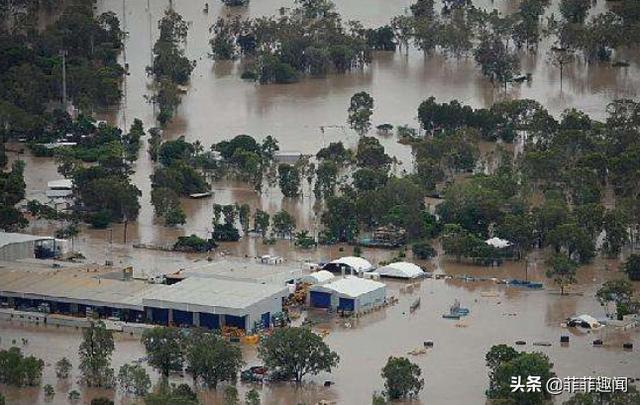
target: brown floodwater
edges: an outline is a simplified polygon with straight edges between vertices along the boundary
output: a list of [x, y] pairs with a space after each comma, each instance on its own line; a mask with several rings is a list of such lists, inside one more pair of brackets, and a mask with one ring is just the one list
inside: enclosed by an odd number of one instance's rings
[[[605, 314], [593, 296], [601, 282], [616, 275], [617, 262], [598, 261], [579, 270], [580, 283], [571, 290], [580, 294], [559, 296], [551, 285], [544, 291], [525, 291], [484, 282], [466, 282], [459, 280], [424, 280], [414, 294], [400, 294], [403, 283], [389, 282], [390, 295], [399, 296], [400, 304], [368, 315], [348, 326], [329, 318], [322, 326], [333, 331], [325, 340], [341, 355], [341, 365], [333, 374], [316, 376], [302, 389], [281, 385], [259, 387], [265, 404], [289, 404], [332, 398], [342, 404], [367, 404], [373, 391], [383, 389], [379, 371], [389, 355], [402, 355], [432, 339], [436, 346], [425, 355], [413, 357], [422, 369], [427, 383], [420, 397], [421, 404], [483, 404], [487, 380], [483, 357], [491, 345], [526, 340], [525, 350], [540, 350], [550, 355], [559, 376], [620, 375], [640, 377], [639, 332], [597, 331], [607, 345], [599, 350], [591, 346], [594, 335], [573, 335], [569, 347], [560, 347], [559, 336], [568, 332], [559, 325], [564, 318], [577, 313]], [[211, 1], [209, 14], [202, 13], [204, 2], [174, 2], [174, 6], [190, 23], [187, 54], [198, 62], [174, 123], [164, 133], [169, 140], [184, 134], [189, 141], [199, 140], [206, 146], [245, 132], [260, 139], [269, 134], [279, 139], [281, 150], [313, 153], [330, 142], [340, 140], [354, 147], [358, 138], [346, 125], [346, 109], [352, 93], [365, 90], [375, 98], [374, 125], [385, 122], [417, 127], [417, 105], [432, 94], [440, 101], [456, 100], [480, 108], [505, 97], [500, 89], [494, 89], [481, 75], [472, 58], [457, 60], [435, 55], [426, 58], [418, 51], [376, 54], [369, 68], [348, 74], [306, 79], [291, 85], [260, 85], [239, 80], [239, 63], [226, 62], [214, 63], [208, 56], [209, 28], [219, 16], [230, 14], [218, 1]], [[143, 191], [139, 221], [128, 224], [126, 245], [122, 224], [110, 230], [85, 229], [73, 242], [92, 262], [113, 261], [116, 266], [131, 265], [147, 274], [177, 270], [208, 255], [187, 255], [132, 248], [132, 241], [166, 245], [180, 235], [194, 233], [204, 237], [211, 231], [212, 204], [244, 202], [272, 213], [284, 208], [295, 216], [299, 229], [318, 231], [314, 197], [305, 183], [302, 200], [284, 199], [278, 189], [268, 189], [259, 196], [248, 185], [226, 180], [213, 185], [213, 199], [183, 200], [188, 224], [175, 228], [164, 227], [155, 220], [149, 200], [152, 165], [144, 146], [134, 167], [133, 182]], [[630, 60], [630, 68], [616, 69], [604, 64], [577, 63], [566, 70], [561, 91], [558, 71], [547, 63], [545, 43], [537, 54], [521, 54], [523, 71], [533, 74], [533, 81], [508, 88], [506, 98], [535, 98], [557, 116], [566, 108], [576, 107], [602, 120], [607, 102], [620, 97], [636, 98], [640, 82], [637, 53], [622, 50], [620, 58]], [[169, 1], [127, 0], [98, 0], [98, 11], [115, 11], [128, 34], [123, 62], [130, 64], [122, 106], [99, 114], [121, 127], [129, 126], [135, 117], [143, 119], [146, 128], [154, 125], [154, 107], [146, 102], [150, 81], [143, 70], [151, 61], [150, 47], [157, 37], [157, 23]], [[59, 386], [55, 379], [52, 363], [66, 355], [77, 365], [78, 331], [57, 329], [1, 323], [0, 328], [1, 346], [6, 349], [14, 338], [29, 337], [25, 352], [46, 358], [44, 382], [53, 384], [59, 391], [51, 404], [66, 404], [66, 390], [79, 387], [75, 381]], [[249, 236], [234, 244], [225, 244], [216, 255], [252, 256], [277, 253], [292, 262], [333, 258], [351, 253], [351, 246], [324, 247], [308, 251], [295, 250], [291, 241], [279, 241], [273, 246], [264, 245], [260, 238]], [[392, 16], [406, 12], [409, 0], [351, 0], [335, 2], [345, 18], [358, 19], [369, 27], [387, 23]], [[11, 158], [26, 160], [27, 198], [43, 199], [47, 181], [59, 178], [54, 160], [11, 153]], [[477, 267], [438, 260], [424, 265], [449, 274], [524, 278], [523, 262], [495, 268]], [[115, 367], [143, 356], [143, 350], [135, 339], [119, 337], [113, 359]], [[402, 162], [398, 170], [412, 170], [411, 148], [397, 143], [395, 136], [380, 137], [387, 151]], [[246, 17], [273, 14], [280, 6], [292, 6], [292, 1], [254, 0], [248, 8], [237, 13]], [[40, 389], [15, 390], [3, 387], [11, 404], [45, 403]], [[460, 323], [440, 318], [456, 297], [473, 311]], [[490, 171], [495, 165], [495, 144], [480, 144], [485, 157], [481, 170]], [[544, 265], [539, 255], [533, 255], [529, 268], [530, 278], [544, 281]], [[518, 2], [485, 0], [474, 3], [513, 13]], [[365, 249], [363, 255], [375, 263], [393, 257], [397, 252]], [[35, 220], [30, 232], [50, 234], [58, 225]], [[221, 403], [220, 396], [208, 391], [202, 395], [208, 405]], [[255, 349], [244, 347], [246, 362], [256, 364]], [[411, 315], [408, 306], [419, 295], [423, 305]], [[636, 350], [628, 353], [620, 348], [623, 341], [634, 341]], [[82, 389], [83, 401], [102, 392]], [[532, 347], [533, 341], [550, 341], [552, 347]], [[336, 382], [330, 389], [321, 386], [326, 378]], [[117, 393], [118, 403], [130, 402]], [[605, 2], [599, 0], [597, 10], [604, 10]], [[522, 144], [516, 144], [513, 153], [520, 153]], [[319, 312], [308, 316], [324, 319]], [[555, 0], [549, 12], [558, 8]]]
[[[341, 357], [340, 366], [330, 375], [325, 373], [309, 378], [304, 386], [299, 388], [286, 384], [256, 386], [265, 404], [281, 404], [314, 403], [321, 399], [335, 400], [340, 404], [368, 404], [373, 391], [383, 389], [383, 383], [379, 373], [388, 356], [408, 356], [421, 367], [427, 385], [416, 403], [447, 404], [482, 404], [488, 381], [483, 356], [492, 345], [500, 343], [513, 344], [517, 340], [525, 340], [527, 345], [515, 347], [528, 351], [541, 351], [549, 356], [558, 376], [624, 376], [640, 378], [639, 330], [621, 331], [609, 327], [587, 334], [565, 329], [560, 324], [568, 317], [575, 314], [588, 313], [600, 318], [605, 317], [605, 310], [594, 298], [595, 291], [602, 282], [619, 276], [616, 261], [595, 260], [594, 264], [580, 269], [578, 284], [571, 287], [568, 295], [563, 296], [549, 283], [543, 291], [531, 291], [498, 285], [490, 281], [438, 280], [429, 279], [418, 282], [412, 293], [402, 292], [407, 283], [387, 280], [389, 295], [399, 298], [399, 303], [351, 321], [328, 316], [320, 311], [311, 311], [305, 315], [319, 323], [313, 328], [331, 331], [325, 340]], [[67, 392], [72, 389], [81, 390], [84, 400], [98, 395], [113, 394], [102, 390], [86, 389], [77, 382], [78, 372], [74, 368], [74, 377], [64, 384], [56, 380], [53, 365], [61, 356], [66, 356], [77, 366], [77, 347], [80, 341], [80, 333], [74, 329], [24, 325], [0, 322], [0, 345], [3, 349], [11, 346], [11, 341], [25, 337], [30, 342], [22, 349], [27, 353], [42, 357], [46, 362], [43, 383], [51, 383], [58, 391], [51, 404], [65, 404]], [[465, 275], [505, 277], [524, 277], [523, 263], [510, 263], [498, 268], [471, 266], [436, 260], [428, 266], [452, 275]], [[135, 338], [118, 335], [112, 365], [116, 367], [144, 356], [143, 349]], [[41, 389], [19, 389], [2, 387], [10, 404], [24, 405], [45, 402]], [[471, 310], [470, 315], [460, 321], [441, 319], [455, 298]], [[540, 254], [535, 252], [529, 259], [529, 278], [546, 282]], [[222, 404], [220, 392], [203, 390], [200, 397], [206, 405]], [[241, 348], [248, 365], [259, 364], [254, 346], [245, 346]], [[419, 347], [427, 340], [434, 340], [434, 347], [425, 354], [414, 356], [407, 353]], [[422, 304], [417, 311], [410, 313], [409, 306], [419, 296]], [[118, 392], [114, 394], [117, 403], [129, 403], [131, 399]], [[602, 348], [594, 348], [590, 342], [599, 337], [606, 343]], [[565, 334], [571, 336], [569, 345], [561, 346], [558, 339]], [[622, 342], [633, 342], [636, 348], [632, 351], [623, 351]], [[239, 389], [242, 394], [255, 386], [241, 383]], [[533, 346], [533, 342], [550, 342], [550, 347]], [[336, 384], [328, 388], [322, 386], [327, 379]]]
[[[472, 57], [458, 60], [436, 55], [426, 57], [414, 48], [408, 52], [376, 53], [369, 68], [343, 75], [330, 75], [324, 78], [307, 78], [290, 85], [262, 85], [242, 81], [238, 75], [239, 62], [214, 62], [209, 57], [209, 28], [219, 16], [239, 15], [245, 17], [272, 15], [281, 7], [291, 7], [292, 1], [254, 1], [245, 10], [232, 12], [217, 1], [212, 1], [208, 15], [203, 12], [204, 2], [174, 2], [174, 7], [190, 23], [186, 52], [197, 64], [177, 115], [165, 132], [167, 140], [183, 135], [190, 141], [200, 140], [205, 146], [246, 132], [260, 139], [270, 134], [278, 139], [282, 150], [314, 153], [325, 144], [340, 140], [353, 147], [359, 137], [346, 126], [346, 109], [352, 93], [365, 90], [375, 98], [374, 125], [386, 122], [417, 127], [417, 105], [432, 94], [440, 101], [455, 99], [475, 107], [486, 106], [505, 97], [501, 89], [496, 89], [482, 77]], [[588, 64], [577, 62], [565, 71], [563, 89], [559, 86], [559, 72], [548, 63], [546, 54], [549, 44], [543, 42], [537, 54], [526, 53], [521, 54], [523, 70], [532, 73], [534, 81], [509, 87], [506, 98], [535, 98], [557, 115], [569, 107], [580, 108], [596, 118], [604, 118], [606, 104], [615, 98], [636, 96], [640, 83], [637, 52], [621, 51], [620, 58], [631, 61], [630, 68], [616, 69], [607, 64]], [[143, 193], [138, 221], [129, 225], [129, 240], [166, 245], [178, 235], [194, 233], [204, 237], [211, 231], [212, 202], [223, 204], [245, 202], [273, 213], [285, 207], [296, 219], [299, 228], [315, 233], [318, 226], [313, 208], [315, 201], [308, 188], [304, 189], [305, 198], [295, 201], [284, 199], [277, 187], [258, 195], [247, 184], [225, 181], [214, 184], [215, 199], [182, 201], [188, 218], [186, 225], [173, 229], [164, 227], [155, 220], [150, 200], [150, 181], [153, 165], [143, 145], [132, 180]], [[128, 127], [135, 117], [142, 119], [147, 127], [154, 126], [154, 107], [144, 99], [150, 94], [150, 79], [144, 71], [151, 60], [151, 47], [157, 36], [157, 21], [169, 5], [169, 1], [138, 1], [102, 0], [97, 3], [98, 11], [115, 11], [127, 33], [126, 48], [120, 59], [130, 65], [124, 86], [125, 96], [120, 106], [98, 114], [119, 126]], [[359, 19], [367, 26], [378, 26], [389, 22], [392, 16], [407, 12], [408, 0], [352, 0], [335, 2], [345, 19]], [[20, 155], [27, 163], [26, 176], [28, 197], [43, 198], [47, 181], [58, 178], [53, 160]], [[398, 173], [412, 170], [412, 157], [410, 147], [398, 143], [395, 136], [379, 136], [388, 153], [401, 162], [396, 169]], [[495, 7], [507, 14], [517, 9], [517, 1], [474, 1], [479, 7]], [[490, 171], [493, 157], [489, 155], [479, 168]], [[89, 232], [86, 237], [96, 236], [98, 241], [104, 241], [105, 232]], [[594, 10], [606, 10], [605, 1], [600, 1]], [[494, 151], [493, 145], [481, 145], [481, 151]], [[548, 13], [557, 12], [557, 1], [553, 1]], [[114, 238], [121, 238], [122, 231], [115, 226]], [[250, 243], [250, 253], [262, 249]], [[522, 149], [517, 144], [516, 153]]]

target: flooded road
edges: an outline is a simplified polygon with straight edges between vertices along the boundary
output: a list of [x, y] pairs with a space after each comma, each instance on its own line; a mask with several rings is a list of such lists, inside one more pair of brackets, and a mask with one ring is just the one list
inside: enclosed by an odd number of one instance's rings
[[[497, 285], [489, 281], [438, 280], [428, 279], [417, 284], [412, 293], [406, 292], [407, 283], [387, 281], [388, 295], [399, 297], [399, 303], [351, 321], [329, 317], [322, 312], [314, 311], [306, 315], [316, 322], [315, 330], [330, 330], [325, 340], [341, 357], [340, 365], [331, 375], [323, 374], [308, 379], [308, 383], [300, 389], [284, 384], [257, 386], [264, 404], [312, 404], [321, 399], [336, 400], [338, 404], [368, 404], [373, 391], [383, 389], [383, 383], [379, 373], [388, 356], [408, 356], [421, 367], [426, 383], [418, 404], [484, 404], [484, 391], [489, 383], [483, 357], [492, 345], [502, 343], [513, 345], [516, 340], [526, 340], [525, 346], [514, 346], [520, 350], [540, 351], [549, 355], [558, 376], [626, 376], [640, 378], [640, 330], [620, 331], [608, 327], [592, 333], [581, 333], [561, 327], [561, 323], [570, 315], [586, 313], [602, 319], [606, 314], [594, 297], [595, 291], [604, 280], [620, 276], [614, 270], [617, 262], [600, 260], [579, 270], [579, 284], [571, 288], [571, 295], [560, 296], [554, 287], [546, 282], [540, 258], [534, 254], [530, 259], [529, 279], [545, 281], [546, 290], [534, 291]], [[71, 389], [82, 390], [84, 398], [106, 394], [99, 390], [85, 390], [72, 379], [65, 385], [57, 382], [52, 364], [63, 356], [69, 357], [74, 365], [78, 363], [76, 349], [80, 342], [80, 332], [68, 328], [38, 327], [0, 322], [1, 348], [9, 348], [12, 339], [28, 338], [29, 342], [23, 349], [28, 353], [43, 357], [46, 362], [44, 383], [51, 383], [58, 391], [51, 404], [66, 404], [66, 392]], [[467, 266], [446, 261], [432, 265], [451, 275], [473, 274], [477, 276], [522, 277], [523, 263], [511, 263], [499, 268]], [[143, 348], [133, 337], [118, 336], [112, 363], [116, 370], [124, 363], [144, 357]], [[24, 405], [44, 402], [41, 390], [31, 389], [17, 391], [4, 387], [9, 404]], [[459, 321], [440, 318], [456, 298], [472, 312]], [[205, 405], [222, 404], [220, 392], [206, 391], [200, 394]], [[243, 345], [244, 358], [248, 365], [258, 364], [254, 346]], [[425, 340], [434, 340], [434, 348], [423, 355], [411, 356], [408, 352], [421, 347]], [[408, 308], [416, 297], [421, 297], [421, 307], [411, 314]], [[560, 346], [560, 335], [570, 335], [570, 345]], [[622, 342], [634, 342], [634, 351], [623, 351]], [[604, 347], [592, 347], [592, 341], [598, 337], [604, 341]], [[117, 393], [117, 403], [129, 403], [128, 399]], [[322, 386], [327, 379], [336, 383], [330, 389]], [[254, 385], [239, 384], [241, 394]], [[549, 342], [549, 347], [533, 346], [533, 342]]]

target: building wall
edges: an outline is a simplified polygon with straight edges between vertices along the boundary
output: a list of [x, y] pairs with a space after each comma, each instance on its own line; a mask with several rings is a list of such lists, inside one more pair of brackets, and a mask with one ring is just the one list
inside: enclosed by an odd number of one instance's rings
[[386, 287], [382, 287], [378, 289], [367, 293], [360, 296], [356, 299], [355, 308], [356, 311], [361, 311], [369, 309], [383, 304], [386, 297]]
[[[358, 312], [382, 305], [386, 297], [386, 287], [381, 287], [379, 289], [362, 294], [354, 299], [354, 311]], [[336, 310], [340, 306], [340, 298], [352, 298], [345, 295], [338, 294], [337, 292], [325, 289], [321, 286], [316, 286], [311, 288], [309, 295], [310, 298], [311, 292], [316, 291], [322, 293], [327, 293], [331, 294], [331, 303], [330, 308]]]
[[11, 243], [0, 248], [0, 260], [5, 261], [14, 261], [23, 259], [34, 258], [35, 241], [28, 241], [26, 242]]
[[251, 330], [254, 326], [254, 322], [262, 322], [262, 314], [268, 313], [273, 317], [273, 313], [282, 312], [282, 295], [277, 294], [273, 296], [263, 300], [247, 308], [248, 313], [246, 326], [247, 330]]

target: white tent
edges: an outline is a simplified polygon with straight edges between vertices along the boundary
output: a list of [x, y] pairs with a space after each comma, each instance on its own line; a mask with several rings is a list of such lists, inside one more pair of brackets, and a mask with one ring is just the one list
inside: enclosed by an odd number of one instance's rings
[[425, 275], [425, 272], [418, 266], [412, 263], [406, 262], [395, 262], [382, 267], [377, 269], [376, 273], [380, 274], [380, 276], [387, 277], [410, 279], [421, 277]]
[[597, 329], [603, 326], [598, 320], [593, 317], [589, 315], [584, 314], [574, 317], [573, 317], [568, 320], [567, 325], [571, 327], [577, 327], [577, 326], [589, 329]]
[[333, 271], [338, 271], [345, 266], [348, 272], [351, 268], [355, 272], [366, 272], [370, 271], [374, 269], [373, 265], [365, 259], [359, 257], [351, 256], [347, 256], [332, 261], [326, 264], [322, 269]]
[[498, 237], [494, 237], [485, 241], [486, 244], [497, 248], [503, 248], [511, 246], [511, 242], [508, 241], [508, 240], [497, 238]]
[[325, 270], [321, 270], [316, 272], [311, 273], [302, 277], [300, 281], [305, 283], [314, 284], [319, 284], [331, 281], [336, 277], [329, 271]]

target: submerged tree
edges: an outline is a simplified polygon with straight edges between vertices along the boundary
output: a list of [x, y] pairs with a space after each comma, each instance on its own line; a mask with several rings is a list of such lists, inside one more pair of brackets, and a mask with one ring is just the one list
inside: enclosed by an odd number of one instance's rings
[[564, 291], [567, 286], [576, 282], [576, 276], [577, 265], [567, 254], [558, 253], [551, 257], [547, 262], [549, 268], [547, 271], [547, 277], [552, 278], [555, 283], [561, 288], [561, 295], [564, 295]]
[[272, 221], [272, 227], [275, 233], [279, 235], [282, 238], [291, 238], [296, 226], [296, 222], [294, 217], [285, 210], [282, 210], [274, 214]]
[[307, 328], [292, 327], [283, 329], [278, 329], [271, 335], [261, 340], [258, 350], [259, 357], [263, 360], [267, 367], [280, 370], [284, 375], [294, 379], [299, 384], [303, 379], [308, 373], [314, 375], [320, 372], [331, 372], [332, 368], [336, 367], [339, 361], [339, 356], [328, 347], [321, 337]]
[[354, 94], [351, 98], [348, 110], [348, 122], [351, 128], [355, 130], [358, 134], [363, 135], [367, 133], [371, 127], [371, 117], [373, 113], [374, 101], [372, 97], [367, 92], [361, 92]]
[[410, 397], [416, 397], [424, 386], [424, 380], [421, 376], [421, 370], [419, 366], [411, 362], [407, 358], [401, 357], [390, 357], [382, 370], [382, 376], [385, 381], [385, 388], [387, 396], [393, 400], [402, 399]]
[[487, 356], [487, 365], [490, 369], [490, 388], [487, 392], [487, 396], [493, 401], [503, 400], [507, 403], [529, 404], [530, 405], [547, 403], [552, 394], [543, 389], [538, 392], [528, 392], [524, 389], [520, 390], [512, 388], [512, 381], [516, 379], [526, 385], [528, 376], [540, 376], [541, 387], [545, 387], [548, 380], [556, 375], [552, 372], [553, 364], [544, 353], [519, 353], [509, 346], [504, 345], [492, 346]]
[[640, 255], [636, 254], [631, 254], [627, 259], [623, 265], [623, 270], [627, 275], [631, 281], [640, 281]]
[[275, 83], [295, 83], [303, 74], [322, 75], [332, 71], [342, 73], [363, 67], [370, 62], [370, 54], [372, 49], [393, 49], [394, 45], [391, 31], [385, 27], [378, 29], [365, 29], [357, 22], [344, 23], [331, 1], [326, 0], [318, 1], [301, 0], [295, 2], [293, 8], [282, 8], [278, 16], [265, 17], [250, 19], [220, 19], [212, 26], [214, 35], [210, 42], [213, 57], [217, 59], [232, 59], [239, 56], [250, 58], [252, 62], [242, 74], [243, 78], [257, 80], [262, 84]]
[[66, 379], [68, 378], [73, 367], [72, 366], [71, 362], [65, 357], [64, 357], [57, 362], [56, 361], [55, 369], [57, 378], [62, 379]]
[[270, 216], [267, 212], [257, 209], [254, 215], [254, 229], [261, 234], [263, 238], [265, 237], [270, 225]]
[[219, 383], [224, 382], [228, 382], [235, 383], [238, 374], [243, 364], [242, 354], [239, 348], [234, 346], [217, 335], [209, 332], [199, 331], [193, 331], [186, 342], [185, 357], [187, 365], [186, 371], [191, 375], [196, 383], [201, 382], [211, 388], [216, 389]]
[[118, 382], [122, 390], [126, 393], [131, 393], [137, 396], [143, 396], [147, 394], [151, 385], [151, 380], [145, 369], [140, 364], [125, 364], [120, 367], [118, 374]]
[[168, 377], [170, 372], [183, 370], [184, 354], [182, 344], [182, 337], [179, 329], [160, 327], [155, 328], [145, 330], [141, 340], [146, 350], [148, 358], [148, 363], [159, 371], [163, 377]]
[[109, 387], [113, 386], [114, 380], [114, 372], [111, 366], [111, 356], [115, 348], [112, 331], [108, 330], [103, 321], [92, 321], [89, 327], [83, 330], [83, 340], [79, 347], [80, 367], [84, 380], [88, 386]]
[[513, 54], [499, 37], [485, 34], [480, 40], [478, 47], [474, 50], [474, 55], [476, 62], [480, 65], [483, 75], [489, 79], [493, 83], [499, 83], [503, 85], [506, 93], [507, 84], [513, 77], [519, 69], [520, 65], [519, 60], [515, 54]]
[[196, 394], [188, 384], [183, 383], [176, 386], [175, 385], [171, 385], [167, 379], [161, 379], [156, 389], [144, 397], [144, 405], [201, 405]]
[[279, 185], [282, 192], [285, 197], [293, 198], [298, 197], [300, 191], [301, 175], [297, 167], [285, 163], [281, 163], [278, 167]]
[[147, 72], [153, 75], [156, 86], [156, 93], [150, 100], [158, 104], [160, 112], [157, 118], [161, 126], [165, 126], [173, 117], [177, 108], [180, 103], [183, 92], [178, 86], [187, 84], [195, 64], [185, 56], [184, 45], [186, 41], [188, 26], [180, 14], [169, 8], [158, 24], [160, 35], [153, 48], [154, 57], [152, 65], [147, 68]]
[[616, 313], [618, 317], [622, 317], [625, 315], [635, 313], [640, 310], [640, 302], [633, 300], [634, 292], [634, 288], [632, 283], [626, 280], [618, 279], [620, 280], [610, 280], [604, 283], [596, 293], [596, 297], [602, 305], [612, 302], [616, 304]]

